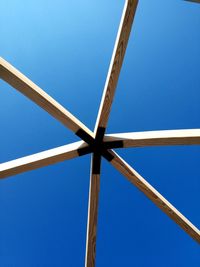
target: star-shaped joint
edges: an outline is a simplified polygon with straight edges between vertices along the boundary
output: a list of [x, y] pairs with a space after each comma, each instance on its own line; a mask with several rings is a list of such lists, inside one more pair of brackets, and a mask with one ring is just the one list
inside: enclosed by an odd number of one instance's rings
[[[9, 84], [23, 94], [42, 108], [81, 138], [82, 141], [77, 142], [35, 154], [4, 163], [0, 164], [0, 178], [4, 178], [24, 172], [35, 169], [90, 153], [92, 154], [91, 165], [88, 217], [87, 237], [86, 250], [85, 267], [95, 267], [95, 258], [96, 238], [98, 210], [98, 198], [100, 186], [100, 174], [101, 156], [105, 158], [120, 172], [184, 230], [188, 234], [200, 244], [200, 231], [169, 202], [139, 174], [112, 149], [116, 148], [158, 146], [177, 145], [187, 145], [200, 144], [200, 129], [180, 130], [153, 131], [147, 132], [137, 132], [105, 135], [108, 120], [121, 68], [138, 2], [138, 0], [126, 0], [113, 53], [98, 114], [94, 132], [89, 129], [80, 121], [45, 92], [7, 62], [0, 58], [0, 78]], [[200, 3], [200, 0], [190, 0], [190, 2], [196, 2]]]
[[[79, 137], [83, 139], [83, 136], [85, 137], [84, 139], [87, 140], [88, 145], [88, 146], [83, 149], [78, 150], [79, 155], [81, 156], [89, 153], [93, 153], [103, 157], [109, 161], [112, 161], [114, 157], [113, 156], [109, 150], [110, 149], [118, 148], [122, 148], [123, 146], [123, 141], [121, 140], [106, 140], [105, 135], [105, 128], [99, 127], [99, 129], [98, 133], [94, 139], [89, 138], [88, 140], [86, 139], [88, 138], [84, 136], [85, 134], [81, 129], [77, 134]], [[96, 173], [100, 173], [100, 170], [97, 170], [95, 167], [96, 172], [95, 170]], [[105, 142], [104, 140], [105, 137]]]

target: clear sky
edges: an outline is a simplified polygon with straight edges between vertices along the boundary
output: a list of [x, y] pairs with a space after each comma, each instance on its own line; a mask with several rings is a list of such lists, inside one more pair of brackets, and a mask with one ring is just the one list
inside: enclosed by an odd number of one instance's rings
[[[0, 55], [12, 64], [57, 100], [93, 130], [124, 2], [123, 0], [106, 0], [48, 1], [0, 0]], [[200, 5], [179, 0], [140, 0], [117, 90], [108, 126], [107, 133], [126, 132], [152, 130], [200, 128]], [[84, 267], [90, 162], [90, 155], [43, 168], [0, 181], [0, 267], [32, 267], [53, 266]], [[102, 169], [98, 227], [96, 267], [103, 267], [158, 267], [200, 267], [200, 247], [191, 238], [109, 164], [103, 160]], [[172, 147], [142, 148], [118, 150], [119, 154], [129, 163], [200, 229], [200, 146], [178, 146]], [[0, 80], [0, 161], [3, 162], [66, 144], [79, 139], [70, 131], [45, 112], [5, 83]]]

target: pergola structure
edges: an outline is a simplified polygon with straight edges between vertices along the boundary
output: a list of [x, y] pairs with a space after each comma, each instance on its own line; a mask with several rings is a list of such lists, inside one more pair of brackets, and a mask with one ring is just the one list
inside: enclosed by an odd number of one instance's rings
[[[0, 58], [0, 78], [9, 84], [45, 110], [82, 139], [82, 141], [77, 142], [66, 145], [28, 156], [0, 164], [0, 178], [4, 178], [27, 171], [32, 170], [52, 164], [84, 155], [90, 153], [92, 154], [91, 161], [90, 188], [89, 197], [88, 216], [87, 237], [86, 248], [85, 267], [95, 267], [96, 236], [97, 228], [98, 200], [100, 185], [100, 168], [102, 155], [106, 159], [120, 172], [184, 230], [189, 235], [200, 244], [200, 231], [183, 215], [124, 160], [112, 149], [117, 148], [177, 145], [195, 145], [200, 144], [200, 129], [174, 130], [140, 132], [136, 132], [117, 134], [105, 134], [108, 120], [120, 72], [137, 6], [139, 0], [126, 0], [112, 57], [99, 110], [94, 132], [90, 130], [67, 110], [21, 73], [2, 58]], [[190, 0], [190, 2], [196, 2], [200, 3], [200, 0]]]

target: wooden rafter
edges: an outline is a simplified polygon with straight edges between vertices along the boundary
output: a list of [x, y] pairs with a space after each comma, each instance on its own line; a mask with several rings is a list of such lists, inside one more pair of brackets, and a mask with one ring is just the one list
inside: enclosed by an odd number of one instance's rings
[[185, 217], [169, 202], [154, 188], [140, 175], [130, 166], [115, 152], [113, 151], [110, 153], [112, 153], [114, 157], [111, 163], [115, 168], [119, 171], [132, 183], [141, 191], [152, 201], [165, 213], [173, 220], [187, 233], [194, 239], [199, 243], [200, 243], [200, 231]]
[[127, 46], [132, 26], [133, 21], [136, 11], [138, 0], [126, 0], [125, 3], [123, 12], [116, 40], [110, 65], [103, 93], [102, 99], [100, 105], [99, 111], [95, 127], [95, 135], [103, 135], [105, 131], [107, 124], [114, 96], [118, 81], [119, 76]]
[[157, 131], [135, 132], [128, 133], [110, 134], [105, 136], [104, 138], [104, 142], [110, 142], [114, 143], [118, 143], [120, 148], [120, 146], [124, 148], [135, 147], [158, 146], [181, 145], [199, 145], [200, 143], [200, 129], [188, 129], [186, 130], [169, 130]]
[[28, 156], [20, 158], [4, 163], [0, 164], [0, 179], [8, 177], [28, 171], [36, 169], [53, 164], [80, 156], [80, 155], [85, 154], [84, 152], [88, 146], [85, 142], [81, 141], [73, 143], [66, 145], [38, 153]]
[[67, 110], [56, 101], [44, 91], [35, 84], [19, 71], [6, 61], [0, 57], [0, 78], [2, 79], [34, 102], [43, 109], [45, 110], [63, 124], [75, 133], [79, 133], [80, 130], [85, 132], [85, 136], [87, 136], [87, 140], [89, 138], [93, 138], [93, 133], [81, 122]]
[[[106, 128], [115, 92], [117, 85], [119, 76], [127, 46], [132, 26], [133, 21], [137, 6], [139, 0], [126, 0], [125, 3], [123, 12], [118, 32], [115, 44], [111, 61], [108, 73], [100, 106], [98, 114], [94, 131], [95, 138], [100, 145], [101, 145]], [[93, 248], [96, 247], [96, 238], [93, 238], [90, 233], [90, 229], [95, 230], [93, 220], [90, 220], [90, 215], [88, 218], [88, 229], [89, 234], [87, 235], [89, 242], [87, 242], [85, 264], [86, 267], [95, 267], [95, 261], [93, 257]], [[92, 202], [94, 202], [93, 206], [95, 206], [96, 197], [98, 197], [98, 193], [95, 198], [90, 192], [89, 201], [89, 214], [91, 209], [90, 207]], [[97, 178], [95, 175], [93, 179]]]
[[[152, 131], [148, 132], [124, 133], [105, 135], [105, 133], [113, 100], [128, 41], [138, 2], [138, 0], [126, 0], [113, 53], [96, 122], [94, 133], [90, 130], [80, 121], [45, 92], [7, 62], [0, 57], [0, 77], [6, 82], [30, 99], [50, 114], [80, 137], [83, 141], [78, 142], [49, 150], [15, 160], [0, 164], [0, 178], [4, 178], [13, 175], [42, 167], [89, 153], [92, 153], [90, 180], [90, 187], [88, 211], [88, 220], [86, 250], [85, 267], [95, 267], [95, 261], [98, 206], [98, 202], [100, 186], [100, 174], [101, 156], [105, 157], [111, 164], [139, 189], [186, 232], [195, 240], [200, 243], [200, 231], [139, 174], [111, 149], [114, 148], [177, 145], [195, 145], [200, 144], [200, 129], [182, 130]], [[187, 1], [200, 3], [200, 0], [187, 0]]]
[[98, 211], [98, 204], [100, 185], [100, 173], [101, 155], [96, 153], [92, 154], [91, 164], [90, 177], [90, 188], [89, 195], [88, 214], [87, 235], [86, 248], [85, 267], [91, 267], [95, 266], [96, 246], [97, 223]]
[[200, 3], [200, 0], [184, 0], [188, 2]]

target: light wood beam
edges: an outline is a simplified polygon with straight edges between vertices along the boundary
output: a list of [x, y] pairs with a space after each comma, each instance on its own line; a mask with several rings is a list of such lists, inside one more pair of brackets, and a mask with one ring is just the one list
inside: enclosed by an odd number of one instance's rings
[[23, 94], [34, 102], [42, 108], [75, 133], [80, 132], [80, 130], [84, 132], [84, 136], [90, 139], [95, 135], [81, 122], [67, 110], [56, 101], [40, 88], [20, 72], [10, 64], [6, 61], [0, 57], [0, 78], [2, 79]]
[[126, 133], [112, 134], [106, 135], [104, 138], [104, 142], [121, 142], [122, 146], [121, 147], [127, 148], [132, 147], [136, 147], [157, 146], [180, 145], [199, 145], [200, 143], [200, 129], [189, 129], [185, 130], [166, 130], [156, 131], [136, 132]]
[[188, 234], [195, 240], [199, 243], [200, 243], [200, 231], [185, 217], [169, 202], [154, 188], [140, 175], [130, 166], [116, 153], [114, 151], [110, 151], [114, 158], [111, 162], [112, 165], [119, 171], [132, 183], [141, 191], [152, 201], [164, 212], [173, 220]]
[[102, 98], [95, 127], [95, 135], [98, 135], [98, 130], [102, 136], [104, 132], [107, 125], [107, 123], [116, 88], [125, 53], [133, 21], [137, 6], [139, 0], [126, 0], [118, 32], [115, 44], [111, 61], [106, 81]]
[[28, 156], [24, 157], [4, 163], [0, 164], [0, 178], [4, 178], [25, 172], [31, 170], [33, 170], [39, 168], [59, 162], [77, 157], [83, 154], [85, 150], [88, 146], [85, 142], [81, 141], [66, 145], [56, 148], [48, 150]]
[[95, 267], [96, 247], [97, 223], [98, 215], [98, 204], [100, 185], [100, 170], [101, 158], [100, 154], [94, 153], [93, 155], [92, 153], [91, 163], [90, 184], [89, 200], [88, 209], [88, 218], [87, 233], [86, 250], [85, 263], [85, 267]]

